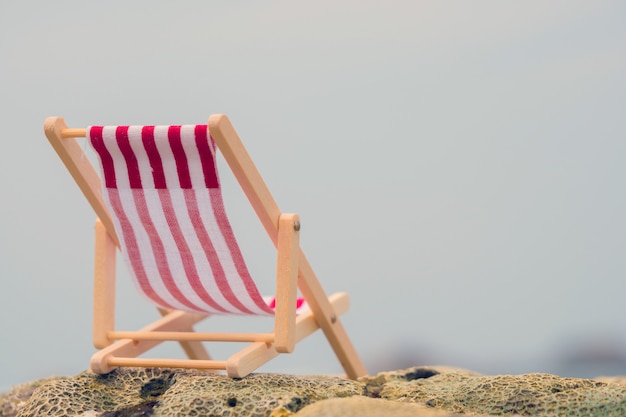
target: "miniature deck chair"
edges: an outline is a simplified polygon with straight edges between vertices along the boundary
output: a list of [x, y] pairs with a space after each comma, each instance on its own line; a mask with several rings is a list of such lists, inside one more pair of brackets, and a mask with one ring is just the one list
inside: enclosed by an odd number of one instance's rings
[[[243, 377], [280, 353], [292, 352], [296, 343], [321, 328], [350, 379], [355, 379], [367, 373], [338, 318], [348, 307], [348, 297], [344, 292], [327, 297], [299, 245], [300, 222], [297, 214], [282, 214], [227, 117], [223, 115], [212, 115], [207, 125], [90, 127], [86, 129], [69, 129], [61, 117], [46, 118], [44, 129], [47, 137], [97, 214], [95, 247], [94, 344], [100, 350], [91, 358], [91, 370], [103, 374], [121, 366], [192, 368], [226, 371], [230, 377]], [[276, 296], [269, 300], [261, 296], [247, 270], [224, 209], [215, 161], [216, 147], [221, 151], [277, 250]], [[116, 249], [120, 249], [139, 290], [157, 306], [163, 317], [139, 331], [116, 331], [114, 324]], [[275, 315], [273, 333], [195, 333], [192, 326], [207, 316], [220, 314]], [[138, 356], [167, 340], [178, 341], [190, 359], [151, 359]], [[201, 344], [205, 341], [249, 342], [244, 348], [224, 361], [213, 360]], [[77, 141], [77, 137], [86, 137], [100, 159], [102, 177], [97, 174]], [[304, 298], [303, 307], [297, 297], [297, 287]]]

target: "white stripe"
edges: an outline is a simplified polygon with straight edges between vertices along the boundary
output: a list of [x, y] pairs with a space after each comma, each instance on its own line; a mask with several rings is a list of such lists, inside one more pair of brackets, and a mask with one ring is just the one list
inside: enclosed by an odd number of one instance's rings
[[[142, 265], [150, 285], [157, 294], [170, 305], [177, 308], [182, 307], [166, 288], [163, 282], [160, 278], [153, 253], [149, 244], [145, 247], [149, 239], [144, 228], [142, 227], [132, 195], [132, 191], [129, 189], [120, 190], [112, 189], [109, 193], [117, 192], [124, 212], [128, 218], [134, 233], [140, 257], [139, 261]], [[148, 294], [143, 292], [136, 275], [130, 259], [128, 251], [124, 250], [123, 253], [124, 259], [129, 270], [134, 284], [143, 295], [149, 298], [152, 302], [157, 303]], [[126, 242], [126, 236], [123, 235], [123, 230], [117, 217], [115, 217], [115, 223], [122, 236], [123, 242]]]
[[[128, 204], [128, 196], [130, 193], [129, 187], [128, 172], [125, 160], [120, 150], [115, 135], [116, 127], [108, 126], [103, 129], [102, 135], [104, 144], [111, 156], [113, 162], [118, 194], [120, 198], [122, 209], [128, 218], [135, 234], [138, 249], [141, 255], [140, 262], [143, 264], [148, 276], [153, 276], [150, 272], [150, 263], [146, 261], [146, 253], [144, 255], [145, 245], [140, 242], [146, 238], [141, 236], [143, 231], [136, 226], [141, 225], [132, 196], [130, 198], [132, 204]], [[137, 281], [128, 253], [124, 250], [124, 257], [135, 281]], [[115, 215], [116, 226], [122, 235], [124, 230], [121, 226], [116, 216]], [[108, 205], [112, 208], [110, 201], [108, 201]], [[115, 193], [115, 190], [110, 191]], [[165, 300], [169, 301], [166, 297]]]
[[257, 306], [248, 293], [240, 277], [229, 249], [214, 213], [213, 198], [221, 198], [221, 194], [215, 196], [214, 194], [220, 193], [220, 189], [206, 189], [196, 193], [199, 206], [208, 208], [200, 212], [200, 217], [208, 232], [228, 281], [231, 288], [241, 303], [249, 309], [257, 314], [267, 314]]
[[[160, 192], [169, 193], [174, 190], [144, 190], [148, 209], [151, 218], [163, 245], [165, 253], [164, 254], [175, 284], [184, 296], [195, 305], [204, 310], [210, 310], [210, 308], [195, 292], [186, 276], [181, 255], [164, 213], [160, 198], [158, 194]], [[182, 309], [189, 310], [189, 306]]]
[[[205, 308], [209, 311], [211, 310], [197, 295], [186, 279], [181, 257], [175, 255], [179, 253], [178, 248], [167, 224], [158, 194], [154, 193], [150, 198], [146, 197], [149, 212], [154, 224], [157, 229], [164, 247], [166, 259], [176, 285], [185, 296], [188, 299], [194, 304], [201, 308]], [[180, 185], [175, 159], [169, 144], [168, 133], [169, 126], [155, 126], [154, 133], [156, 147], [160, 156], [168, 189], [178, 189]], [[189, 307], [182, 307], [183, 310], [189, 310]]]
[[203, 172], [200, 158], [195, 139], [195, 125], [186, 125], [181, 127], [181, 136], [183, 148], [186, 155], [192, 187], [193, 188], [205, 188], [204, 172]]
[[[219, 260], [225, 272], [227, 281], [231, 287], [232, 291], [242, 304], [255, 313], [264, 313], [253, 301], [242, 283], [233, 261], [230, 256], [230, 252], [215, 218], [210, 198], [201, 200], [200, 196], [207, 196], [208, 191], [205, 187], [204, 178], [199, 155], [195, 141], [195, 126], [181, 126], [181, 140], [189, 168], [193, 187], [200, 189], [195, 192], [199, 207], [205, 207], [201, 214], [211, 215], [211, 219], [208, 223], [204, 222], [210, 238], [218, 253]], [[230, 312], [241, 313], [239, 309], [229, 303], [220, 290], [210, 266], [204, 254], [205, 248], [202, 248], [190, 219], [185, 199], [181, 189], [176, 188], [170, 190], [177, 219], [179, 220], [181, 228], [185, 228], [184, 234], [190, 247], [202, 249], [202, 254], [192, 251], [196, 268], [207, 291], [221, 307]], [[171, 149], [168, 145], [167, 151], [171, 154]]]
[[[125, 203], [129, 198], [124, 196], [120, 189], [107, 189], [103, 194], [103, 198], [111, 214], [116, 230], [121, 238], [122, 246], [122, 255], [132, 279], [133, 283], [142, 296], [154, 303], [157, 302], [144, 292], [140, 286], [133, 267], [131, 263], [129, 255], [124, 246], [130, 237], [126, 236], [120, 222], [119, 218], [113, 208], [110, 197], [111, 192], [117, 194], [121, 203], [123, 212], [128, 217], [134, 232], [138, 248], [141, 253], [143, 246], [139, 243], [141, 231], [136, 226], [140, 224], [134, 203], [127, 206]], [[120, 165], [120, 158], [123, 159], [116, 142], [115, 133], [116, 127], [107, 127], [103, 129], [102, 133], [103, 145], [112, 157], [114, 168], [114, 173], [118, 187], [126, 187], [125, 193], [129, 194], [127, 177], [124, 173], [125, 170]], [[167, 301], [176, 301], [168, 299], [169, 292], [165, 291], [157, 285], [151, 282], [153, 289]], [[143, 264], [147, 277], [152, 276], [147, 270], [148, 268], [144, 256], [138, 261]], [[97, 153], [99, 158], [102, 178], [104, 178], [101, 156]]]
[[156, 146], [162, 162], [164, 174], [166, 179], [166, 185], [168, 189], [179, 188], [180, 184], [177, 168], [174, 156], [169, 145], [168, 132], [168, 126], [156, 126], [154, 132]]
[[[190, 176], [196, 197], [208, 193], [206, 186], [199, 153], [195, 140], [195, 126], [186, 125], [181, 128], [181, 139], [189, 168]], [[204, 254], [199, 258], [200, 254], [194, 251], [194, 260], [206, 289], [222, 307], [231, 312], [241, 313], [238, 308], [230, 304], [217, 285], [211, 267]], [[191, 221], [188, 217], [189, 213], [183, 193], [173, 192], [178, 190], [172, 190], [172, 197], [176, 202], [175, 207], [179, 221], [185, 222], [185, 235], [189, 241], [188, 244], [192, 247], [201, 248], [201, 244]], [[230, 258], [230, 252], [226, 249], [227, 258], [223, 254], [219, 255], [219, 261], [226, 270], [226, 277], [236, 297], [240, 299], [241, 289], [246, 293], [246, 299], [240, 301], [250, 310], [259, 312], [258, 307], [247, 297], [247, 293], [236, 270], [230, 272], [228, 266], [224, 266], [224, 260], [228, 259], [234, 268], [233, 262]], [[210, 231], [209, 238], [213, 240], [217, 236], [221, 238], [223, 234]], [[208, 212], [211, 206], [204, 204], [199, 204], [199, 208], [204, 207]], [[214, 217], [210, 224], [217, 226], [217, 221]], [[221, 246], [227, 246], [222, 238]]]
[[[141, 127], [131, 126], [128, 132], [130, 145], [137, 160], [139, 168], [143, 190], [132, 191], [127, 189], [121, 190], [120, 196], [124, 205], [124, 210], [127, 214], [132, 212], [133, 218], [131, 224], [136, 235], [141, 256], [148, 279], [155, 290], [164, 300], [179, 308], [188, 309], [190, 308], [177, 301], [173, 295], [169, 292], [160, 273], [148, 234], [140, 219], [134, 198], [136, 194], [142, 194], [148, 208], [148, 215], [152, 220], [154, 226], [158, 231], [159, 236], [165, 245], [166, 241], [158, 222], [165, 221], [163, 216], [157, 216], [162, 213], [158, 196], [155, 192], [151, 166], [141, 137]], [[166, 247], [166, 259], [173, 277], [181, 275], [173, 270], [170, 260], [169, 252]], [[185, 291], [181, 287], [181, 292], [189, 299]], [[154, 211], [155, 199], [158, 207]]]
[[203, 248], [198, 238], [197, 233], [189, 216], [188, 210], [184, 196], [184, 192], [195, 192], [195, 190], [189, 190], [175, 189], [166, 191], [170, 193], [172, 198], [173, 204], [180, 227], [188, 245], [189, 245], [196, 269], [203, 286], [212, 297], [216, 303], [227, 311], [240, 314], [239, 310], [232, 306], [223, 295], [217, 284], [209, 262], [206, 257], [206, 248]]
[[[171, 233], [164, 214], [160, 199], [155, 189], [151, 177], [149, 182], [144, 180], [147, 175], [152, 176], [152, 172], [146, 172], [145, 165], [150, 166], [145, 147], [132, 137], [131, 146], [138, 160], [143, 160], [143, 166], [140, 172], [142, 176], [142, 184], [150, 188], [143, 190], [148, 213], [164, 247], [164, 255], [175, 284], [184, 296], [195, 305], [207, 312], [224, 313], [215, 310], [200, 299], [187, 280], [177, 245]], [[183, 310], [191, 310], [188, 306], [181, 303], [169, 292], [160, 273], [148, 234], [140, 219], [134, 199], [133, 192], [129, 189], [128, 170], [123, 156], [115, 138], [115, 128], [108, 136], [112, 136], [112, 140], [107, 140], [108, 148], [113, 158], [116, 174], [123, 178], [122, 184], [118, 180], [118, 187], [125, 187], [119, 193], [123, 209], [127, 215], [135, 233], [138, 247], [147, 277], [155, 292], [171, 305]], [[175, 162], [167, 137], [167, 127], [159, 127], [159, 137], [155, 134], [156, 143], [163, 163], [165, 172], [173, 175], [166, 175], [167, 185], [178, 187], [178, 178]], [[140, 288], [137, 278], [133, 270], [133, 277], [136, 285]], [[133, 137], [137, 132], [141, 141], [141, 133], [133, 129]], [[229, 305], [224, 299], [223, 306]], [[234, 309], [225, 307], [228, 312]], [[162, 190], [167, 193], [173, 190]], [[180, 222], [180, 211], [177, 215]], [[132, 270], [129, 258], [127, 261]], [[181, 204], [173, 202], [174, 206]], [[129, 140], [131, 135], [129, 128]], [[125, 253], [126, 259], [129, 254]]]
[[150, 161], [142, 141], [142, 126], [130, 126], [128, 130], [129, 142], [137, 161], [139, 171], [142, 185], [142, 188], [147, 189], [145, 188], [151, 189], [155, 187], [153, 174], [151, 164], [150, 166]]
[[[118, 192], [122, 209], [128, 218], [131, 226], [135, 235], [137, 245], [140, 256], [140, 262], [144, 265], [144, 270], [151, 285], [157, 294], [174, 307], [184, 309], [189, 309], [177, 301], [167, 289], [160, 275], [155, 257], [149, 237], [138, 213], [129, 181], [127, 165], [115, 138], [115, 127], [105, 127], [103, 133], [104, 142], [113, 160], [117, 184]], [[128, 266], [132, 272], [132, 276], [137, 287], [140, 288], [138, 281], [131, 264], [128, 252], [124, 250], [124, 256]], [[121, 234], [123, 231], [118, 223]]]

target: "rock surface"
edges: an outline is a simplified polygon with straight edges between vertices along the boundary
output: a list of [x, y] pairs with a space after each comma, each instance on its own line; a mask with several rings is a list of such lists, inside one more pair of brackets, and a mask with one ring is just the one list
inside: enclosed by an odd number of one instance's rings
[[18, 386], [0, 396], [0, 417], [62, 416], [101, 417], [178, 416], [267, 416], [271, 417], [358, 416], [408, 416], [441, 417], [460, 414], [477, 416], [492, 415], [591, 416], [626, 416], [626, 387], [620, 379], [595, 380], [557, 377], [547, 374], [488, 376], [462, 370], [439, 367], [417, 367], [399, 371], [387, 372], [353, 381], [327, 376], [297, 376], [274, 374], [254, 374], [240, 380], [191, 370], [153, 369], [119, 369], [107, 375], [97, 375], [87, 372], [71, 377], [52, 378]]

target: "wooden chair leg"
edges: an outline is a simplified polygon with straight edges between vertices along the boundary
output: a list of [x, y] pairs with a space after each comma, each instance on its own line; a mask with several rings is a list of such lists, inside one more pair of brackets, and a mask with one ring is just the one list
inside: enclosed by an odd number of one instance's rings
[[113, 341], [107, 337], [108, 332], [114, 330], [115, 320], [115, 299], [116, 249], [116, 245], [100, 219], [97, 219], [95, 226], [95, 255], [94, 270], [93, 343], [95, 347], [100, 349], [110, 345]]
[[[242, 378], [255, 370], [275, 357], [279, 354], [275, 348], [270, 344], [258, 342], [249, 345], [245, 348], [231, 356], [226, 362], [226, 368], [228, 376], [235, 378]], [[295, 327], [295, 343], [299, 342], [316, 331], [320, 328], [313, 312], [309, 311], [297, 316]], [[329, 304], [338, 315], [344, 314], [349, 309], [349, 296], [345, 293], [337, 293], [332, 295], [328, 298]]]
[[313, 312], [318, 323], [347, 374], [350, 379], [355, 379], [368, 375], [367, 371], [342, 324], [339, 318], [338, 312], [334, 310], [305, 256], [300, 250], [299, 265], [299, 277], [298, 286], [309, 306]]
[[[251, 204], [273, 243], [277, 244], [278, 221], [282, 213], [270, 192], [238, 135], [228, 118], [224, 115], [212, 115], [208, 122], [211, 134], [221, 152]], [[367, 375], [367, 371], [331, 305], [304, 253], [300, 249], [298, 287], [312, 310], [320, 326], [349, 377], [353, 379]]]
[[275, 314], [275, 348], [278, 353], [290, 353], [294, 350], [296, 341], [295, 329], [296, 323], [297, 283], [299, 244], [299, 232], [300, 226], [299, 217], [294, 214], [281, 214], [279, 221], [279, 227], [277, 243], [277, 276]]

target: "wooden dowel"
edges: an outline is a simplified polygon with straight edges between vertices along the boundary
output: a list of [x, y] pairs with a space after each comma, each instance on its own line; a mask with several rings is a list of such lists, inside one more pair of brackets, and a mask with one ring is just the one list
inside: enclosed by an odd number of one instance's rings
[[137, 340], [181, 341], [213, 341], [236, 342], [257, 342], [272, 343], [274, 340], [274, 335], [270, 333], [243, 333], [239, 334], [225, 333], [198, 333], [186, 332], [164, 331], [149, 331], [145, 332], [137, 331], [112, 331], [107, 333], [109, 339], [114, 340], [126, 339]]
[[107, 361], [108, 365], [115, 367], [144, 367], [167, 368], [183, 368], [225, 370], [227, 366], [226, 361], [206, 360], [187, 360], [165, 359], [135, 358], [113, 357], [109, 357]]
[[71, 138], [86, 137], [86, 129], [84, 128], [66, 128], [61, 131], [62, 138], [66, 139]]

